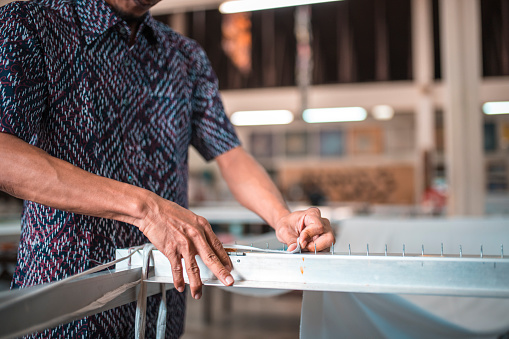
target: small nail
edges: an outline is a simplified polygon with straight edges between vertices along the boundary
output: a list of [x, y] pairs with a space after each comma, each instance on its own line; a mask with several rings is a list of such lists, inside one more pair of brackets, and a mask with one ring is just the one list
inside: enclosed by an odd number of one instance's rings
[[180, 292], [180, 293], [184, 292], [185, 288], [182, 286], [181, 286], [177, 288], [178, 292]]
[[226, 280], [227, 285], [229, 285], [233, 284], [234, 280], [232, 276], [228, 276], [225, 280]]
[[197, 292], [194, 296], [194, 299], [197, 300], [199, 300], [201, 298], [202, 294], [200, 291], [198, 294]]

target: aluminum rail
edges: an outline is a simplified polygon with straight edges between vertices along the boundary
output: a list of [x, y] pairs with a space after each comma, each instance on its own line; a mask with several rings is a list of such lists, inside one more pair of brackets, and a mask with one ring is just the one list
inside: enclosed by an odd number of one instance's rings
[[[271, 253], [253, 253], [247, 252], [229, 252], [234, 268], [235, 285], [226, 289], [233, 291], [242, 288], [255, 288], [375, 293], [417, 294], [509, 298], [509, 258], [502, 256], [451, 256], [371, 254], [325, 253], [299, 253], [295, 254]], [[93, 274], [64, 283], [58, 282], [58, 287], [52, 288], [55, 283], [0, 293], [0, 338], [14, 338], [45, 329], [135, 301], [141, 277], [142, 254], [138, 251], [128, 260], [117, 264], [115, 270]], [[168, 260], [156, 249], [153, 253], [153, 276], [148, 279], [148, 295], [160, 293], [160, 283], [168, 284], [166, 288], [172, 288], [171, 268]], [[223, 286], [197, 257], [203, 283], [210, 286]], [[117, 257], [124, 257], [130, 253], [129, 249], [116, 250]]]
[[20, 222], [21, 221], [18, 220], [14, 221], [0, 222], [0, 243], [18, 243], [20, 238], [21, 232], [21, 227]]
[[[297, 290], [406, 294], [509, 298], [509, 258], [501, 256], [472, 256], [418, 255], [368, 254], [356, 255], [345, 253], [315, 253], [285, 254], [238, 252], [229, 252], [233, 264], [235, 283], [231, 289], [240, 288], [259, 288]], [[168, 260], [156, 249], [153, 253], [154, 261], [155, 275], [146, 281], [157, 283], [172, 283], [171, 267]], [[205, 285], [222, 286], [220, 282], [201, 261], [197, 260], [199, 265], [202, 279]], [[131, 266], [139, 266], [142, 262], [142, 255], [137, 253], [132, 256]], [[117, 264], [117, 269], [125, 269], [129, 267], [126, 262]], [[117, 250], [117, 256], [124, 256], [129, 252], [125, 250]]]
[[[0, 339], [14, 338], [50, 328], [132, 302], [136, 300], [141, 274], [141, 267], [133, 267], [126, 270], [113, 270], [92, 274], [82, 278], [67, 282], [61, 283], [55, 288], [51, 287], [56, 283], [52, 283], [16, 290], [8, 291], [0, 293]], [[160, 285], [148, 284], [148, 296], [160, 293]], [[112, 291], [121, 291], [117, 296], [112, 296]], [[167, 286], [172, 289], [172, 284]]]

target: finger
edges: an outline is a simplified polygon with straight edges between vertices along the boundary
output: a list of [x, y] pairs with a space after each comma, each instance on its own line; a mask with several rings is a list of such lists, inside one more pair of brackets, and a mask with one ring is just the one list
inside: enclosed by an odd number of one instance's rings
[[325, 218], [321, 218], [322, 220], [322, 224], [324, 227], [324, 233], [326, 233], [330, 231], [334, 234], [331, 224], [329, 220]]
[[205, 233], [208, 244], [209, 244], [219, 259], [222, 265], [226, 267], [229, 272], [231, 272], [233, 268], [230, 257], [224, 249], [223, 245], [219, 240], [211, 228], [206, 228]]
[[297, 244], [296, 242], [291, 244], [288, 246], [288, 247], [287, 251], [291, 251], [289, 252], [293, 251], [297, 248]]
[[190, 288], [192, 297], [197, 300], [201, 298], [202, 292], [202, 282], [200, 276], [200, 272], [199, 267], [195, 258], [193, 254], [188, 254], [185, 258], [185, 263], [187, 275], [188, 275]]
[[297, 242], [298, 234], [294, 229], [286, 227], [280, 227], [276, 232], [277, 238], [279, 241], [287, 245], [288, 245], [288, 251], [294, 251], [297, 246]]
[[314, 251], [315, 249], [315, 243], [316, 245], [316, 250], [318, 251], [322, 251], [326, 249], [331, 247], [331, 246], [335, 241], [334, 235], [333, 235], [331, 231], [330, 233], [325, 233], [319, 236], [309, 243], [307, 247], [305, 248], [309, 251]]
[[212, 249], [206, 242], [197, 244], [198, 253], [205, 264], [212, 272], [225, 286], [230, 286], [234, 284], [234, 280], [229, 271], [221, 262], [218, 257]]
[[[312, 249], [314, 252], [314, 243], [316, 238], [321, 237], [326, 234], [331, 234], [320, 241], [335, 241], [334, 232], [332, 228], [329, 220], [325, 218], [317, 218], [314, 216], [306, 216], [305, 220], [306, 226], [300, 235], [301, 241], [301, 247], [311, 251]], [[326, 248], [332, 244], [332, 243], [324, 247], [322, 244], [317, 244], [317, 251], [322, 250]], [[301, 240], [304, 239], [304, 241]]]
[[[313, 241], [313, 236], [318, 236], [322, 234], [327, 231], [326, 226], [322, 220], [322, 218], [315, 215], [306, 215], [304, 219], [304, 227], [302, 231], [299, 236], [300, 238], [300, 244], [302, 248], [307, 248], [309, 243]], [[330, 224], [329, 227], [330, 229]]]
[[319, 218], [321, 218], [321, 212], [319, 208], [315, 207], [311, 207], [305, 211], [306, 216], [313, 216]]
[[314, 207], [312, 207], [304, 211], [296, 212], [303, 215], [298, 219], [300, 220], [298, 221], [296, 230], [299, 234], [303, 231], [306, 226], [307, 223], [306, 218], [313, 217], [317, 219], [317, 220], [321, 218], [321, 212], [318, 208]]
[[182, 263], [180, 257], [181, 256], [174, 253], [168, 256], [171, 266], [174, 287], [180, 292], [182, 293], [185, 289], [185, 280], [184, 282]]
[[312, 241], [308, 245], [306, 249], [310, 250], [314, 250], [315, 246], [317, 251], [321, 251], [330, 247], [335, 243], [335, 236], [329, 220], [325, 218], [321, 219], [324, 230], [322, 234], [318, 235], [314, 235]]
[[[188, 234], [191, 238], [193, 242], [194, 247], [205, 264], [212, 272], [225, 286], [229, 286], [233, 284], [234, 280], [230, 273], [226, 268], [221, 262], [208, 242], [205, 234], [205, 230], [211, 227], [205, 219], [200, 217], [199, 222], [202, 230], [195, 229], [193, 228], [188, 230]], [[226, 254], [223, 248], [222, 251]], [[221, 243], [218, 241], [219, 245]]]

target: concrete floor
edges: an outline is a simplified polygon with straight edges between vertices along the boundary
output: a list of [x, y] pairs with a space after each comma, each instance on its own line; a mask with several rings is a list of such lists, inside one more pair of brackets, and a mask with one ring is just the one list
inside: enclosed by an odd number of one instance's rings
[[[254, 297], [241, 295], [214, 288], [204, 288], [204, 297], [198, 301], [192, 299], [188, 292], [188, 303], [186, 325], [183, 339], [223, 339], [227, 338], [246, 339], [272, 338], [277, 339], [290, 339], [299, 338], [300, 315], [302, 300], [302, 292], [292, 292], [278, 296], [270, 297]], [[208, 316], [206, 310], [207, 298], [210, 298], [211, 311]], [[231, 302], [227, 302], [229, 293]], [[210, 317], [208, 324], [205, 318]]]

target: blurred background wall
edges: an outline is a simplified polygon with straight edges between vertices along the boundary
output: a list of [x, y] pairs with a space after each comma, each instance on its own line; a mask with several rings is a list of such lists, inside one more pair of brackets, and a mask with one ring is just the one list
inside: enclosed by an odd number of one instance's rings
[[[425, 205], [436, 213], [445, 213], [446, 197], [473, 195], [479, 197], [473, 204], [483, 204], [476, 213], [509, 213], [509, 115], [488, 115], [483, 113], [482, 106], [486, 101], [509, 101], [509, 4], [502, 0], [483, 0], [476, 2], [478, 23], [469, 23], [479, 34], [478, 45], [461, 44], [478, 51], [479, 58], [465, 62], [465, 68], [476, 74], [476, 61], [480, 72], [475, 91], [475, 112], [459, 112], [447, 126], [447, 110], [451, 90], [444, 78], [445, 50], [453, 43], [446, 43], [447, 23], [462, 25], [457, 17], [443, 17], [448, 7], [437, 0], [347, 0], [310, 6], [312, 72], [306, 94], [308, 108], [343, 107], [360, 106], [369, 113], [363, 121], [310, 124], [302, 120], [302, 93], [297, 80], [298, 44], [295, 32], [295, 7], [252, 12], [236, 27], [243, 31], [247, 23], [250, 36], [249, 63], [247, 70], [238, 64], [225, 46], [225, 22], [231, 15], [222, 15], [213, 2], [203, 3], [204, 9], [197, 11], [196, 7], [164, 9], [162, 5], [154, 11], [155, 17], [197, 41], [204, 47], [218, 76], [226, 109], [229, 116], [237, 111], [284, 109], [292, 112], [294, 121], [286, 125], [236, 127], [244, 146], [264, 165], [290, 201], [327, 204], [343, 203], [410, 205]], [[214, 166], [205, 164], [191, 153], [192, 188], [199, 187], [198, 194], [191, 194], [194, 204], [201, 204], [209, 200], [225, 200], [229, 198]], [[463, 167], [477, 167], [477, 172], [469, 174], [477, 180], [469, 191], [452, 192], [450, 182], [463, 176]], [[451, 153], [468, 153], [474, 165], [460, 165], [462, 160], [447, 160], [447, 136], [458, 133], [460, 138], [450, 142]], [[479, 145], [479, 153], [471, 146], [461, 149], [462, 135]], [[462, 116], [473, 115], [474, 127], [461, 126]], [[469, 214], [456, 208], [451, 214]], [[213, 192], [200, 192], [205, 186]], [[455, 186], [470, 186], [470, 181]], [[476, 41], [475, 34], [466, 40]], [[448, 173], [448, 167], [453, 168], [454, 173]]]
[[[204, 47], [217, 74], [227, 114], [231, 115], [238, 111], [267, 110], [290, 110], [294, 120], [287, 125], [238, 126], [237, 130], [244, 145], [265, 167], [290, 202], [316, 204], [352, 204], [364, 210], [381, 204], [426, 207], [431, 213], [444, 214], [452, 196], [458, 201], [460, 196], [473, 195], [482, 206], [477, 213], [509, 213], [509, 115], [486, 115], [481, 108], [486, 101], [509, 101], [509, 3], [503, 0], [481, 0], [476, 2], [479, 29], [478, 60], [480, 73], [474, 108], [480, 126], [462, 127], [461, 113], [448, 123], [447, 107], [450, 90], [445, 80], [446, 48], [446, 23], [462, 21], [446, 15], [448, 2], [435, 0], [348, 0], [309, 6], [310, 44], [310, 80], [303, 90], [299, 81], [299, 44], [296, 33], [296, 7], [251, 12], [244, 15], [222, 14], [217, 10], [220, 0], [164, 0], [151, 11], [157, 19], [197, 41]], [[214, 164], [205, 164], [192, 149], [190, 157], [191, 171], [190, 193], [191, 204], [196, 206], [232, 200]], [[458, 133], [478, 144], [480, 153], [465, 151], [457, 147], [463, 140], [449, 141], [449, 148], [472, 159], [478, 171], [471, 175], [477, 182], [472, 191], [455, 193], [450, 182], [462, 176], [462, 166], [448, 158], [448, 136]], [[309, 124], [301, 118], [304, 108], [353, 107], [363, 107], [368, 114], [362, 121]], [[4, 194], [0, 197], [1, 213], [18, 212], [20, 205]], [[469, 186], [460, 183], [454, 187]]]

